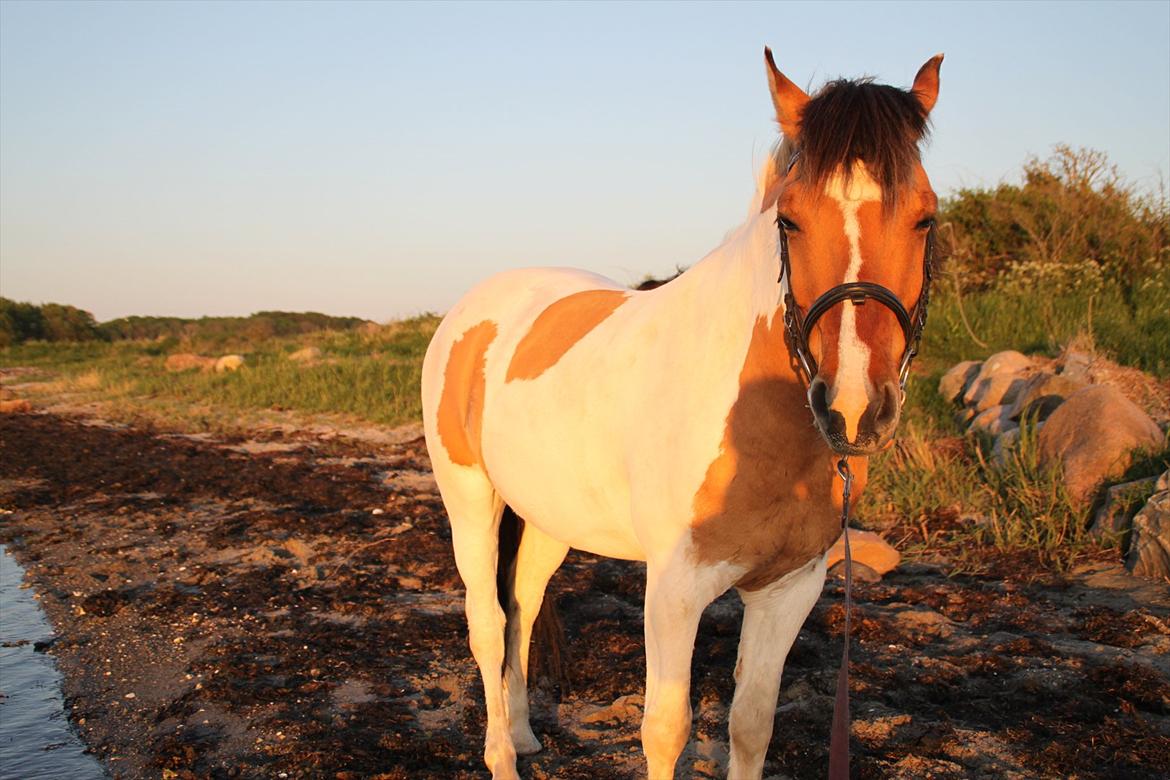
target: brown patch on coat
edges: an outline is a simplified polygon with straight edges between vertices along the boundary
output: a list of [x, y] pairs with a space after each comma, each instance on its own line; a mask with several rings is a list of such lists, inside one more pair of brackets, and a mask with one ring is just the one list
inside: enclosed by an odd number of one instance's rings
[[[695, 494], [692, 536], [695, 557], [702, 563], [713, 564], [726, 561], [749, 567], [737, 586], [757, 591], [826, 552], [840, 536], [841, 483], [836, 474], [836, 457], [815, 429], [803, 386], [790, 366], [780, 314], [775, 315], [770, 328], [765, 317], [757, 320], [739, 382], [741, 390], [729, 413], [719, 455], [709, 466], [703, 483]], [[855, 476], [854, 499], [861, 493], [866, 479], [866, 458], [849, 458]]]
[[497, 335], [497, 326], [493, 321], [485, 320], [466, 330], [452, 346], [444, 373], [443, 387], [437, 411], [437, 424], [439, 437], [451, 461], [457, 465], [472, 466], [481, 463], [480, 446], [485, 387], [485, 357], [487, 349]]
[[540, 313], [518, 345], [507, 370], [505, 381], [537, 378], [556, 363], [579, 341], [613, 313], [628, 298], [628, 293], [618, 290], [587, 290], [572, 294], [553, 303]]

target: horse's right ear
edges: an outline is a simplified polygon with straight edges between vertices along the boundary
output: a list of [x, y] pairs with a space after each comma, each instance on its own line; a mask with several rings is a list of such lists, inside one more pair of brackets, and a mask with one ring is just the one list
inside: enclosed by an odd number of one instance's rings
[[765, 57], [770, 89], [776, 113], [777, 120], [785, 137], [795, 141], [799, 134], [801, 115], [809, 97], [806, 93], [779, 71], [775, 64], [770, 48], [765, 47]]

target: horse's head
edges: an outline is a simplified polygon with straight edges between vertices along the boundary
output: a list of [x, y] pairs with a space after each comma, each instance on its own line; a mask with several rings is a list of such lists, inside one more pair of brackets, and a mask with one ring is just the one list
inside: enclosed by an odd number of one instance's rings
[[808, 383], [808, 396], [817, 427], [834, 451], [862, 456], [880, 449], [892, 436], [900, 415], [905, 376], [924, 318], [936, 199], [920, 160], [919, 145], [926, 132], [928, 115], [937, 100], [940, 54], [921, 67], [910, 91], [863, 81], [835, 81], [811, 98], [778, 70], [766, 49], [769, 80], [777, 117], [784, 135], [774, 179], [764, 196], [763, 209], [775, 208], [780, 235], [789, 349]]

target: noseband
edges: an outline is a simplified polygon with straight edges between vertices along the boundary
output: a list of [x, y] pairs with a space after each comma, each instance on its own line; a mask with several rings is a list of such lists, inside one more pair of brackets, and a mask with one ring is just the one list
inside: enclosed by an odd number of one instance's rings
[[[784, 297], [785, 312], [784, 316], [785, 338], [796, 372], [803, 376], [806, 386], [810, 384], [818, 369], [817, 361], [812, 357], [808, 340], [818, 320], [836, 304], [847, 301], [856, 306], [864, 305], [868, 299], [887, 307], [897, 318], [904, 335], [905, 347], [899, 366], [899, 381], [903, 396], [911, 362], [917, 353], [926, 320], [930, 286], [933, 274], [933, 263], [936, 229], [932, 223], [927, 235], [923, 263], [923, 284], [918, 300], [909, 312], [895, 293], [882, 285], [870, 282], [851, 282], [834, 286], [818, 297], [805, 312], [798, 306], [792, 293], [792, 279], [787, 232], [778, 216], [777, 221], [780, 245], [780, 281], [788, 279]], [[789, 164], [789, 170], [795, 162], [798, 153], [794, 153]]]

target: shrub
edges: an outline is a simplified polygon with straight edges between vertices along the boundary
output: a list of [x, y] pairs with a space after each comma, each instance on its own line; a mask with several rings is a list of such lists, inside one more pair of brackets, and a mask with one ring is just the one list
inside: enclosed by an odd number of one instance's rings
[[965, 290], [1002, 286], [1008, 291], [1044, 289], [1052, 293], [1093, 289], [1107, 279], [1120, 283], [1129, 297], [1141, 281], [1166, 269], [1170, 252], [1170, 211], [1164, 191], [1144, 194], [1124, 179], [1103, 152], [1058, 145], [1047, 159], [1031, 158], [1024, 164], [1022, 184], [1001, 184], [993, 188], [966, 188], [944, 201], [939, 215], [950, 250], [949, 268]]

